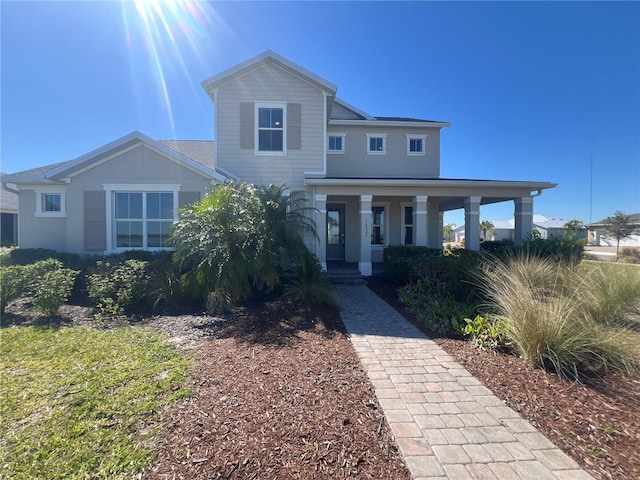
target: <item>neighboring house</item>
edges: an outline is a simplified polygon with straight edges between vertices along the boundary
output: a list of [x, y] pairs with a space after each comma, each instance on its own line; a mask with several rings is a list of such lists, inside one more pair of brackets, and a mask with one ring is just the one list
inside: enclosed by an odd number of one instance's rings
[[479, 249], [479, 205], [508, 201], [515, 203], [515, 239], [519, 242], [532, 233], [533, 197], [556, 184], [545, 182], [450, 179], [440, 178], [440, 131], [450, 123], [412, 118], [372, 116], [337, 98], [335, 85], [269, 50], [201, 82], [213, 103], [216, 142], [156, 141], [135, 132], [72, 161], [12, 175], [9, 180], [20, 190], [20, 246], [52, 248], [84, 254], [107, 253], [131, 248], [162, 249], [178, 207], [202, 197], [211, 185], [232, 177], [256, 184], [285, 184], [290, 191], [306, 191], [313, 206], [318, 239], [308, 236], [306, 242], [325, 267], [328, 260], [357, 262], [362, 275], [371, 275], [372, 263], [381, 261], [383, 248], [393, 243], [442, 247], [442, 216], [445, 211], [465, 208], [466, 248]]
[[[532, 217], [533, 228], [540, 236], [540, 238], [548, 239], [553, 238], [563, 238], [565, 234], [564, 226], [567, 222], [567, 220], [552, 218], [537, 214]], [[490, 234], [486, 240], [513, 240], [515, 233], [515, 219], [503, 220], [492, 221], [495, 230]], [[461, 242], [464, 237], [465, 226], [463, 225], [454, 228], [456, 241]], [[586, 230], [584, 230], [576, 236], [583, 239], [586, 235]], [[482, 232], [480, 234], [482, 238]]]
[[[606, 231], [606, 226], [604, 220], [587, 225], [588, 233], [588, 243], [595, 246], [608, 246], [615, 247], [617, 243], [616, 239], [608, 235]], [[637, 229], [638, 233], [620, 241], [620, 247], [640, 247], [640, 213], [629, 215], [631, 222]]]
[[8, 244], [15, 245], [18, 243], [18, 192], [13, 189], [10, 185], [5, 185], [4, 180], [5, 174], [0, 173], [0, 242], [4, 245]]

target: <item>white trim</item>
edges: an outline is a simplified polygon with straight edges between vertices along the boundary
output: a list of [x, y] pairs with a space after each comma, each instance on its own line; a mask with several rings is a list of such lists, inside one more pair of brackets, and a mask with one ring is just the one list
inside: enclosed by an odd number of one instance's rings
[[[558, 184], [547, 182], [508, 181], [492, 180], [463, 180], [441, 179], [396, 179], [392, 178], [384, 179], [374, 178], [370, 179], [366, 178], [311, 178], [307, 177], [305, 180], [305, 185], [343, 186], [405, 186], [432, 187], [466, 187], [489, 188], [511, 187], [524, 188], [531, 190], [553, 188]], [[305, 174], [312, 174], [316, 172], [305, 172]]]
[[384, 127], [389, 127], [438, 128], [451, 127], [451, 122], [424, 121], [404, 121], [400, 120], [396, 121], [386, 120], [343, 120], [333, 119], [329, 121], [329, 126], [361, 126]]
[[[346, 150], [346, 137], [347, 133], [343, 132], [337, 133], [339, 132], [328, 132], [326, 136], [327, 146], [326, 152], [329, 154], [344, 154]], [[341, 144], [342, 148], [339, 150], [330, 150], [330, 138], [332, 137], [341, 138]]]
[[[44, 188], [37, 188], [33, 190], [36, 196], [36, 209], [34, 213], [34, 217], [43, 218], [63, 218], [67, 216], [66, 209], [66, 187], [62, 186], [52, 186]], [[60, 195], [60, 211], [44, 211], [43, 199], [43, 195]]]
[[324, 141], [323, 148], [323, 175], [326, 175], [327, 169], [327, 160], [328, 142], [327, 138], [328, 112], [328, 97], [327, 93], [323, 91], [323, 137]]
[[[405, 134], [406, 140], [406, 154], [409, 156], [426, 156], [426, 143], [428, 135]], [[410, 146], [411, 140], [422, 140], [422, 150], [414, 152], [410, 151]]]
[[[368, 155], [386, 155], [387, 151], [387, 140], [388, 134], [376, 133], [365, 133], [367, 139], [366, 146], [366, 151]], [[370, 140], [373, 138], [382, 138], [382, 150], [370, 150]]]
[[[254, 154], [257, 156], [287, 156], [287, 131], [288, 127], [287, 118], [287, 103], [283, 102], [263, 101], [254, 101]], [[283, 116], [282, 135], [282, 151], [271, 151], [273, 150], [263, 151], [259, 150], [259, 134], [260, 130], [259, 123], [259, 112], [260, 108], [278, 109], [282, 109]], [[279, 129], [267, 128], [263, 128], [263, 130], [270, 130], [279, 131]]]

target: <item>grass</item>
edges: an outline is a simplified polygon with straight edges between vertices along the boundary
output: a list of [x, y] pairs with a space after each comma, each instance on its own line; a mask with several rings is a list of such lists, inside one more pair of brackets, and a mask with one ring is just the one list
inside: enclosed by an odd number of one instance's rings
[[3, 329], [0, 347], [0, 377], [2, 381], [0, 397], [0, 477], [17, 479], [28, 478], [128, 478], [148, 465], [151, 459], [151, 446], [155, 436], [154, 419], [165, 406], [190, 392], [182, 387], [191, 362], [167, 344], [163, 337], [135, 328], [127, 328], [102, 331], [77, 328], [26, 328]]
[[530, 365], [550, 369], [571, 378], [579, 378], [584, 375], [602, 374], [612, 370], [634, 373], [640, 371], [640, 350], [638, 342], [636, 315], [640, 306], [640, 270], [636, 268], [621, 268], [617, 265], [604, 265], [567, 266], [533, 256], [525, 255], [509, 259], [506, 263], [496, 261], [484, 267], [482, 275], [483, 288], [496, 314], [508, 325], [508, 336], [518, 354]]

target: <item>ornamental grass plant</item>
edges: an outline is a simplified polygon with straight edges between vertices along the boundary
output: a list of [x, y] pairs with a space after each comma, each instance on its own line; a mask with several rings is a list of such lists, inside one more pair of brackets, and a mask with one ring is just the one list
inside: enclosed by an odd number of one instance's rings
[[507, 326], [509, 340], [515, 350], [529, 365], [555, 371], [561, 375], [572, 378], [603, 374], [610, 370], [631, 373], [640, 371], [640, 352], [637, 333], [633, 331], [634, 323], [629, 321], [640, 298], [640, 292], [630, 287], [636, 283], [635, 277], [623, 283], [618, 272], [604, 271], [586, 275], [584, 268], [559, 263], [528, 254], [487, 262], [482, 270], [481, 287], [493, 311]]

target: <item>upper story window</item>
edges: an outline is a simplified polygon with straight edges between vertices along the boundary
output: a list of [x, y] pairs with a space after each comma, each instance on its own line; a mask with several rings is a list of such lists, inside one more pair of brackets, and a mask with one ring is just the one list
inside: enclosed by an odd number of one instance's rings
[[258, 103], [256, 106], [256, 140], [255, 144], [257, 145], [256, 154], [281, 155], [286, 155], [286, 128], [285, 124], [286, 112], [286, 105], [282, 104], [262, 104]]
[[65, 192], [47, 191], [38, 190], [36, 193], [36, 209], [35, 216], [44, 217], [66, 217]]
[[388, 134], [380, 134], [366, 133], [367, 141], [367, 153], [374, 155], [382, 155], [386, 154], [386, 142]]
[[328, 153], [341, 154], [345, 153], [345, 141], [346, 133], [331, 133], [328, 138]]
[[426, 151], [426, 135], [405, 135], [407, 142], [407, 155], [417, 155], [424, 156]]

